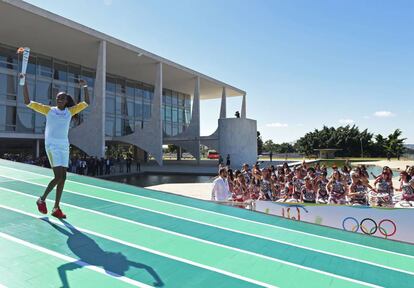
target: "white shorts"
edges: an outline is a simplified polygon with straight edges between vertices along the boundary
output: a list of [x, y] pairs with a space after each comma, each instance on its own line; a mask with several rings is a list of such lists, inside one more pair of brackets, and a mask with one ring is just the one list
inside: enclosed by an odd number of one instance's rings
[[63, 144], [46, 144], [45, 147], [46, 153], [48, 157], [49, 161], [51, 167], [57, 167], [61, 166], [67, 168], [69, 163], [69, 145]]

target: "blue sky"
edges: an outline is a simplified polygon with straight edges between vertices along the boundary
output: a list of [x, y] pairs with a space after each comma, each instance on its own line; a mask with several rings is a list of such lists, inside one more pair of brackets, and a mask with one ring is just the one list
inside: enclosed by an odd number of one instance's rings
[[[256, 119], [264, 140], [271, 139], [277, 143], [295, 141], [307, 132], [324, 125], [337, 126], [348, 123], [355, 124], [372, 132], [387, 135], [397, 128], [402, 130], [407, 143], [414, 143], [414, 1], [374, 1], [352, 0], [344, 1], [296, 0], [292, 1], [248, 0], [205, 1], [197, 0], [88, 0], [30, 0], [28, 2], [167, 58], [247, 91], [248, 103], [247, 109], [248, 117]], [[215, 130], [219, 111], [219, 99], [202, 102], [202, 134], [207, 135]], [[241, 101], [240, 97], [228, 100], [228, 115], [240, 109]]]

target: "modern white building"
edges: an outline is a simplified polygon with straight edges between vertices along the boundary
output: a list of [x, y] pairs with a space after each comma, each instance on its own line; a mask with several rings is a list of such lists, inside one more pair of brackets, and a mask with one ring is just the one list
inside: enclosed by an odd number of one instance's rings
[[[202, 144], [218, 151], [225, 158], [228, 153], [234, 165], [240, 165], [244, 162], [255, 163], [257, 154], [256, 129], [256, 121], [246, 118], [246, 92], [240, 89], [127, 43], [22, 1], [0, 0], [0, 154], [15, 148], [31, 148], [38, 154], [43, 152], [45, 118], [24, 107], [21, 88], [17, 85], [17, 74], [19, 70], [19, 60], [16, 54], [17, 47], [26, 46], [31, 48], [31, 55], [27, 73], [27, 79], [31, 96], [36, 101], [53, 105], [55, 96], [58, 91], [65, 91], [79, 101], [81, 92], [77, 86], [77, 82], [80, 77], [88, 82], [92, 101], [90, 107], [75, 120], [70, 131], [70, 143], [89, 155], [104, 157], [105, 148], [112, 143], [125, 143], [134, 145], [141, 156], [146, 151], [162, 164], [162, 144], [174, 144], [191, 153], [196, 159], [200, 159], [200, 145]], [[221, 108], [218, 112], [217, 129], [212, 135], [200, 136], [200, 105], [202, 100], [221, 98]], [[227, 118], [226, 103], [228, 97], [242, 97], [242, 105], [240, 109], [240, 118]]]

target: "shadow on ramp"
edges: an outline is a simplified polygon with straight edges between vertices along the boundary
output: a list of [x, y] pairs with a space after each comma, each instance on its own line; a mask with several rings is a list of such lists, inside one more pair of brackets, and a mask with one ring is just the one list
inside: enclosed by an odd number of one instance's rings
[[138, 269], [144, 269], [153, 277], [154, 281], [153, 286], [160, 287], [164, 286], [163, 282], [153, 268], [143, 264], [128, 260], [126, 256], [121, 253], [117, 253], [105, 251], [92, 239], [78, 230], [65, 220], [59, 220], [64, 224], [65, 228], [64, 228], [49, 221], [47, 217], [41, 219], [49, 224], [58, 231], [68, 237], [67, 242], [68, 246], [73, 253], [80, 259], [74, 262], [65, 264], [58, 267], [58, 272], [64, 288], [70, 288], [67, 276], [68, 271], [71, 271], [82, 268], [85, 266], [93, 266], [102, 267], [106, 273], [112, 276], [117, 277], [125, 276], [125, 272], [129, 270], [130, 267], [134, 267]]

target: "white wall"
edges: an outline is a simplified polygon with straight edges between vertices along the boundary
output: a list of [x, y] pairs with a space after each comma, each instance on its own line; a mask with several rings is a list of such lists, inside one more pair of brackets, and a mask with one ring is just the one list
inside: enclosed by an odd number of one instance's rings
[[219, 119], [219, 151], [225, 162], [227, 154], [230, 154], [231, 166], [235, 169], [240, 169], [243, 163], [247, 163], [250, 165], [254, 164], [257, 160], [257, 124], [255, 120], [239, 118], [227, 118], [225, 119]]

